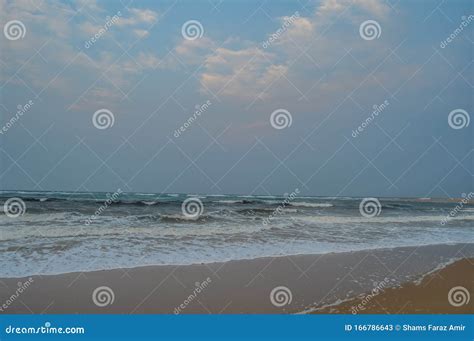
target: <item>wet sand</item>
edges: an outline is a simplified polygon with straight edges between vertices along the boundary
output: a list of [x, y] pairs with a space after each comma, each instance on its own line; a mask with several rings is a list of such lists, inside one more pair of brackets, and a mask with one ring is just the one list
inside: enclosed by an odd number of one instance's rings
[[[447, 299], [449, 285], [463, 285], [472, 292], [473, 271], [468, 269], [474, 258], [474, 244], [457, 244], [373, 250], [321, 255], [300, 255], [206, 264], [171, 266], [156, 266], [39, 276], [0, 279], [0, 314], [106, 313], [127, 314], [160, 313], [196, 313], [200, 314], [239, 313], [294, 313], [309, 312], [318, 307], [345, 301], [371, 291], [381, 281], [386, 282], [386, 288], [405, 285], [410, 289], [409, 283], [415, 281], [439, 266], [460, 259], [470, 259], [442, 270], [428, 283], [421, 286], [436, 289], [423, 295], [410, 291], [389, 291], [379, 296], [385, 300], [379, 311], [374, 307], [372, 312], [388, 312], [411, 313], [417, 312], [436, 313], [446, 312], [442, 301]], [[449, 272], [449, 282], [439, 282], [444, 270]], [[29, 285], [18, 295], [19, 282], [24, 288], [26, 281]], [[340, 312], [352, 313], [341, 305]], [[94, 302], [94, 290], [101, 293]], [[278, 295], [270, 296], [275, 287]], [[464, 312], [462, 307], [455, 312]], [[102, 290], [101, 286], [111, 288]]]
[[340, 304], [320, 309], [313, 313], [326, 314], [330, 313], [343, 314], [435, 314], [439, 313], [446, 314], [474, 314], [474, 299], [469, 298], [474, 291], [474, 258], [459, 260], [441, 269], [424, 276], [421, 281], [406, 283], [399, 287], [371, 291]]

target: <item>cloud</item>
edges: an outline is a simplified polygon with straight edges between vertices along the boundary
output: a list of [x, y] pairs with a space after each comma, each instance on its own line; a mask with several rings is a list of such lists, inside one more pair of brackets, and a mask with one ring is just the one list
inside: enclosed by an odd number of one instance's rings
[[[230, 40], [224, 47], [215, 47], [217, 44], [208, 39], [181, 42], [176, 48], [177, 53], [188, 64], [200, 64], [204, 57], [204, 67], [200, 77], [202, 86], [201, 91], [211, 90], [213, 93], [225, 96], [241, 98], [254, 98], [258, 96], [263, 99], [278, 95], [273, 83], [283, 76], [288, 79], [292, 72], [304, 73], [304, 68], [314, 70], [314, 66], [321, 67], [327, 67], [335, 63], [334, 57], [339, 55], [354, 44], [348, 37], [342, 42], [326, 38], [319, 30], [333, 21], [334, 17], [347, 10], [345, 14], [350, 17], [352, 22], [357, 23], [356, 17], [362, 13], [368, 13], [372, 16], [383, 17], [388, 13], [389, 7], [383, 2], [379, 0], [324, 0], [316, 9], [312, 16], [303, 17], [297, 12], [279, 18], [279, 27], [267, 35], [267, 42], [273, 39], [270, 44], [258, 42], [246, 42], [246, 46], [238, 48], [239, 40], [235, 41]], [[292, 63], [303, 56], [310, 59], [310, 63]], [[302, 84], [302, 88], [309, 88], [314, 83], [315, 79], [310, 79], [308, 84]], [[290, 83], [287, 87], [295, 89], [295, 85]], [[354, 33], [358, 30], [354, 25]], [[261, 49], [262, 44], [267, 49]], [[332, 33], [322, 31], [328, 35]]]
[[[338, 75], [332, 79], [315, 86], [318, 79], [306, 75], [316, 72], [322, 75], [330, 70], [341, 56], [342, 58], [347, 50], [356, 50], [367, 49], [358, 35], [359, 16], [367, 16], [381, 18], [387, 15], [389, 8], [382, 0], [324, 0], [316, 9], [312, 16], [302, 16], [297, 12], [279, 18], [279, 26], [272, 32], [268, 33], [266, 43], [256, 42], [239, 49], [229, 47], [215, 49], [214, 53], [206, 58], [205, 67], [201, 75], [202, 92], [208, 89], [220, 95], [241, 98], [280, 98], [296, 92], [302, 95], [306, 89], [310, 89], [314, 92], [326, 92], [324, 87], [341, 87], [331, 82], [344, 83], [344, 78], [347, 74]], [[337, 25], [330, 26], [343, 11], [345, 23], [353, 25], [355, 34], [341, 34]], [[358, 77], [357, 72], [353, 72], [350, 77]], [[275, 82], [281, 78], [282, 82]], [[260, 45], [266, 49], [261, 50]], [[366, 61], [370, 62], [372, 58]]]
[[287, 53], [293, 51], [298, 52], [310, 43], [315, 36], [315, 23], [308, 17], [301, 17], [298, 12], [296, 12], [290, 16], [285, 16], [279, 19], [281, 26], [275, 31], [269, 34], [266, 41], [262, 44], [265, 48], [275, 46], [286, 46]]
[[[95, 1], [80, 0], [70, 3], [61, 3], [50, 1], [17, 0], [8, 2], [0, 0], [0, 22], [20, 18], [26, 27], [26, 38], [13, 42], [5, 42], [12, 47], [4, 49], [3, 56], [8, 61], [2, 71], [1, 80], [12, 82], [16, 80], [15, 72], [21, 67], [22, 73], [17, 75], [26, 83], [39, 91], [48, 88], [64, 95], [65, 100], [69, 95], [72, 101], [84, 91], [87, 104], [103, 103], [108, 99], [116, 101], [117, 94], [132, 88], [143, 72], [153, 70], [163, 65], [159, 58], [148, 52], [134, 49], [124, 56], [122, 50], [115, 41], [119, 41], [125, 45], [128, 39], [133, 42], [137, 37], [142, 38], [148, 36], [149, 32], [147, 28], [158, 20], [158, 13], [149, 9], [130, 8], [121, 12], [112, 12]], [[104, 84], [93, 86], [87, 90], [93, 81], [102, 77]], [[95, 20], [91, 13], [99, 13], [103, 19]], [[31, 58], [35, 51], [40, 51], [41, 55]], [[95, 37], [96, 41], [90, 44], [91, 37]], [[86, 48], [85, 41], [90, 43]], [[120, 34], [120, 39], [114, 37]]]
[[150, 69], [154, 69], [158, 68], [162, 64], [162, 60], [161, 60], [153, 54], [149, 53], [145, 53], [141, 52], [138, 56], [136, 60], [142, 66], [142, 70]]
[[158, 19], [158, 13], [149, 9], [145, 9], [131, 8], [127, 11], [131, 16], [121, 18], [117, 23], [118, 26], [134, 26], [144, 24], [151, 24], [155, 23]]
[[136, 29], [134, 30], [133, 31], [133, 32], [137, 37], [142, 38], [143, 38], [149, 35], [149, 31], [140, 29]]
[[80, 31], [85, 35], [83, 36], [89, 37], [94, 35], [99, 32], [99, 31], [102, 27], [99, 25], [94, 24], [90, 22], [84, 22], [79, 25], [79, 27]]
[[[287, 32], [283, 34], [282, 41], [289, 40], [296, 42], [296, 43], [301, 42], [305, 43], [312, 37], [315, 29], [315, 25], [313, 21], [308, 18], [304, 17], [300, 17], [292, 21]], [[290, 17], [283, 17], [281, 22], [288, 22], [290, 19]]]
[[180, 62], [191, 65], [201, 65], [209, 55], [213, 53], [216, 47], [216, 43], [209, 38], [205, 37], [199, 39], [193, 40], [182, 39], [176, 46], [174, 49], [176, 56]]
[[[389, 9], [386, 4], [378, 0], [325, 0], [315, 8], [313, 15], [305, 17], [291, 13], [278, 19], [278, 26], [266, 33], [269, 38], [280, 28], [285, 27], [269, 48], [263, 48], [261, 41], [243, 41], [237, 37], [224, 37], [222, 42], [214, 41], [210, 35], [194, 40], [179, 39], [166, 55], [160, 56], [137, 48], [123, 56], [123, 52], [114, 41], [126, 46], [126, 39], [143, 38], [150, 36], [149, 26], [157, 22], [159, 18], [158, 12], [148, 9], [131, 8], [124, 10], [118, 21], [102, 35], [96, 45], [103, 44], [94, 50], [84, 50], [80, 53], [75, 46], [77, 39], [88, 39], [101, 30], [103, 23], [91, 20], [82, 10], [93, 10], [103, 14], [108, 12], [95, 1], [81, 0], [72, 5], [47, 2], [39, 2], [38, 8], [32, 8], [29, 0], [20, 0], [10, 3], [0, 0], [0, 4], [9, 14], [24, 18], [27, 24], [28, 39], [15, 45], [16, 52], [31, 51], [32, 47], [39, 49], [44, 42], [48, 41], [48, 49], [40, 51], [47, 60], [58, 62], [60, 69], [72, 61], [71, 67], [81, 70], [81, 74], [95, 78], [103, 73], [114, 86], [124, 90], [134, 84], [143, 72], [165, 69], [177, 72], [197, 67], [201, 93], [209, 90], [222, 96], [254, 100], [257, 96], [263, 99], [281, 95], [276, 85], [280, 78], [295, 78], [302, 82], [301, 87], [310, 88], [316, 79], [305, 80], [305, 75], [314, 70], [314, 63], [303, 62], [293, 63], [300, 57], [312, 59], [324, 68], [331, 64], [353, 44], [347, 36], [333, 40], [327, 38], [337, 27], [332, 28], [323, 37], [319, 36], [323, 27], [330, 22], [329, 18], [336, 16], [351, 6], [348, 15], [367, 13], [378, 16], [386, 15]], [[41, 87], [42, 80], [50, 77], [41, 66], [33, 65], [36, 60], [25, 67], [25, 78], [31, 77], [30, 82]], [[66, 84], [78, 75], [66, 70], [51, 86]], [[91, 97], [105, 98], [106, 91], [97, 91]], [[21, 58], [11, 58], [18, 65], [22, 64]], [[38, 69], [42, 70], [43, 75], [38, 74]], [[120, 40], [114, 39], [120, 33]], [[12, 72], [18, 67], [10, 67]], [[294, 88], [294, 84], [290, 85], [278, 82]], [[74, 21], [68, 20], [74, 16]]]
[[354, 5], [358, 6], [369, 13], [370, 13], [378, 17], [383, 17], [387, 15], [390, 9], [390, 8], [385, 2], [378, 0], [356, 0]]
[[322, 17], [334, 14], [338, 14], [346, 10], [350, 7], [355, 10], [361, 10], [377, 17], [383, 17], [389, 12], [390, 8], [384, 1], [380, 0], [324, 0], [321, 4], [316, 11], [316, 15]]
[[104, 10], [98, 5], [96, 0], [76, 0], [76, 7], [78, 10], [83, 9], [84, 9], [95, 12], [104, 12]]
[[203, 87], [202, 91], [208, 89], [216, 94], [241, 98], [253, 99], [260, 93], [262, 97], [266, 97], [265, 88], [269, 87], [273, 82], [287, 72], [287, 68], [283, 65], [278, 65], [273, 63], [274, 56], [258, 48], [250, 48], [235, 50], [224, 48], [217, 48], [213, 54], [205, 59], [204, 71], [201, 75], [201, 83]]

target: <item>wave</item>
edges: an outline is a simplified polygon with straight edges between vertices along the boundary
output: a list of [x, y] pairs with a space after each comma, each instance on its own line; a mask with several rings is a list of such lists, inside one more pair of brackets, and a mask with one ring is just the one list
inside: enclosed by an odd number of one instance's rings
[[328, 203], [319, 203], [301, 202], [293, 202], [288, 205], [290, 206], [302, 207], [315, 208], [325, 208], [332, 207], [335, 205]]
[[213, 202], [223, 204], [243, 205], [260, 204], [275, 205], [280, 203], [282, 202], [277, 201], [261, 200], [257, 200], [259, 199], [253, 200], [244, 199], [242, 200], [221, 200], [211, 201]]
[[243, 209], [239, 209], [234, 212], [236, 212], [242, 214], [263, 213], [267, 213], [267, 214], [272, 212], [275, 211], [273, 208], [245, 208]]
[[158, 202], [156, 201], [141, 201], [141, 203], [147, 206], [150, 206], [158, 204]]
[[[427, 216], [392, 216], [384, 217], [380, 216], [374, 217], [369, 217], [339, 216], [322, 216], [318, 216], [296, 217], [297, 220], [308, 223], [324, 223], [343, 224], [366, 223], [408, 223], [431, 222], [438, 223], [434, 226], [439, 226], [440, 224], [446, 217], [445, 215]], [[450, 218], [447, 222], [454, 221], [474, 221], [474, 215], [460, 215], [455, 217]]]
[[382, 204], [382, 209], [391, 209], [408, 208], [413, 208], [414, 206], [409, 204], [403, 203], [391, 203], [389, 204]]
[[218, 200], [215, 202], [219, 203], [224, 204], [238, 204], [242, 203], [242, 200]]
[[160, 216], [159, 214], [160, 221], [164, 222], [183, 223], [198, 223], [207, 222], [218, 219], [218, 217], [212, 215], [204, 214], [201, 215], [197, 217], [188, 217], [184, 215], [178, 214], [161, 214]]

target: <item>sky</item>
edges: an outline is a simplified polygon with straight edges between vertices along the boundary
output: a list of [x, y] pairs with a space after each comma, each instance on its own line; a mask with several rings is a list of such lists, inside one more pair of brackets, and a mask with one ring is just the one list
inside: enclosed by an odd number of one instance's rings
[[0, 189], [60, 191], [117, 191], [171, 193], [246, 194], [284, 194], [299, 189], [301, 195], [323, 196], [434, 197], [457, 197], [474, 190], [473, 123], [469, 124], [473, 111], [473, 78], [474, 6], [472, 1], [396, 1], [374, 0], [268, 1], [85, 1], [0, 0], [0, 135]]

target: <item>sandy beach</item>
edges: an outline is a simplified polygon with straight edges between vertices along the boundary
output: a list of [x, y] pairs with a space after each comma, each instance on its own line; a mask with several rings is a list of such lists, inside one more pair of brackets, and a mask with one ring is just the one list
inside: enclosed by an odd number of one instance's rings
[[[451, 304], [447, 298], [450, 292], [453, 288], [460, 287], [467, 289], [469, 293], [473, 292], [474, 286], [474, 258], [460, 260], [448, 265], [444, 268], [428, 274], [419, 281], [412, 283], [405, 283], [401, 287], [384, 289], [379, 293], [372, 294], [371, 292], [363, 294], [358, 297], [334, 306], [326, 307], [316, 311], [314, 313], [326, 314], [330, 313], [343, 314], [398, 314], [402, 313], [417, 314], [430, 314], [434, 313], [451, 314], [474, 314], [474, 302], [471, 300], [462, 305], [460, 301], [458, 306]], [[466, 298], [459, 296], [459, 300], [466, 300]]]
[[[457, 308], [450, 306], [447, 300], [448, 291], [455, 286], [462, 286], [473, 292], [473, 274], [474, 244], [458, 244], [398, 248], [318, 255], [302, 255], [179, 266], [154, 266], [52, 275], [45, 275], [20, 278], [4, 278], [0, 280], [0, 303], [5, 302], [0, 313], [16, 314], [97, 313], [135, 314], [156, 313], [170, 314], [195, 313], [201, 314], [262, 313], [351, 313], [351, 308], [364, 295], [383, 283], [383, 291], [364, 307], [363, 313], [472, 313], [472, 303]], [[29, 285], [17, 295], [19, 287]]]

